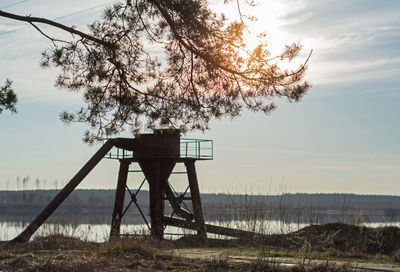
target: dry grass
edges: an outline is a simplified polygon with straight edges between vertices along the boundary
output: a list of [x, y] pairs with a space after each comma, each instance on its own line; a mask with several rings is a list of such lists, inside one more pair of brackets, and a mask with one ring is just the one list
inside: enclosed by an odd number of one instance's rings
[[[305, 266], [281, 267], [267, 258], [262, 257], [251, 263], [234, 263], [227, 257], [221, 256], [207, 260], [182, 258], [170, 253], [164, 253], [158, 248], [159, 244], [150, 239], [123, 239], [102, 244], [90, 243], [74, 238], [58, 236], [53, 236], [38, 238], [28, 243], [20, 244], [10, 244], [4, 243], [0, 244], [0, 271], [26, 271], [30, 272], [39, 271], [75, 272], [88, 271], [182, 271], [263, 271], [279, 272], [290, 271], [296, 272], [315, 271], [350, 271], [341, 269], [337, 270], [333, 265], [325, 264], [325, 270], [310, 270], [312, 266]], [[318, 269], [323, 266], [317, 265]]]
[[142, 262], [154, 261], [156, 249], [149, 243], [134, 239], [125, 239], [101, 244], [85, 242], [78, 239], [59, 235], [53, 235], [51, 236], [37, 238], [30, 242], [21, 244], [14, 244], [2, 243], [0, 246], [0, 271], [78, 271], [114, 271], [131, 267], [136, 266]]
[[98, 254], [113, 258], [118, 258], [123, 257], [129, 255], [130, 257], [135, 256], [135, 258], [140, 259], [154, 260], [157, 249], [153, 246], [153, 242], [149, 239], [120, 239], [122, 240], [117, 240], [102, 244], [98, 250]]
[[[302, 251], [307, 250], [308, 253], [318, 253], [319, 255], [343, 258], [350, 258], [371, 259], [398, 262], [400, 261], [400, 228], [394, 227], [389, 227], [371, 228], [341, 223], [330, 223], [321, 225], [312, 225], [295, 232], [287, 234], [276, 234], [264, 236], [260, 239], [247, 240], [209, 240], [209, 246], [230, 248], [231, 247], [253, 247], [261, 249], [267, 247], [272, 250], [292, 252], [296, 252], [296, 256], [301, 257]], [[189, 247], [193, 246], [191, 242], [187, 242], [185, 238], [177, 241], [177, 246], [184, 247]]]
[[[87, 242], [74, 238], [57, 235], [37, 238], [28, 243], [18, 244], [0, 243], [0, 271], [69, 271], [73, 272], [84, 271], [213, 271], [235, 271], [306, 272], [319, 271], [342, 272], [351, 271], [351, 267], [347, 265], [337, 265], [327, 261], [321, 262], [309, 261], [324, 256], [329, 258], [333, 256], [338, 257], [370, 259], [400, 262], [399, 229], [395, 228], [383, 228], [373, 229], [342, 224], [329, 224], [317, 226], [311, 226], [294, 233], [283, 235], [271, 235], [267, 240], [242, 243], [238, 240], [226, 241], [209, 240], [209, 245], [224, 247], [262, 248], [261, 252], [256, 260], [248, 263], [232, 261], [226, 254], [207, 259], [201, 258], [189, 259], [174, 255], [168, 249], [190, 245], [196, 247], [196, 242], [184, 240], [160, 243], [151, 239], [139, 238], [125, 238], [105, 243], [97, 243]], [[292, 250], [298, 261], [297, 265], [291, 266], [281, 266], [276, 263], [274, 257], [266, 253], [272, 249]]]

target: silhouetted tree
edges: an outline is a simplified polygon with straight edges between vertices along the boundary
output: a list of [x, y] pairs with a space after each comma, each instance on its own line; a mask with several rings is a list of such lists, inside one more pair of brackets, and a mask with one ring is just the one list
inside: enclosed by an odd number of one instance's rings
[[36, 190], [39, 190], [40, 188], [40, 181], [37, 177], [35, 181], [36, 186]]
[[[247, 50], [243, 38], [244, 25], [242, 21], [229, 23], [225, 18], [210, 11], [205, 0], [127, 0], [106, 9], [100, 19], [91, 24], [87, 33], [79, 31], [74, 27], [69, 27], [47, 19], [28, 16], [20, 16], [0, 11], [0, 16], [28, 22], [52, 42], [52, 47], [43, 53], [41, 64], [44, 67], [54, 66], [61, 70], [56, 82], [56, 86], [72, 91], [82, 91], [87, 105], [74, 113], [63, 112], [60, 117], [66, 122], [86, 122], [92, 127], [85, 135], [85, 140], [91, 142], [127, 129], [135, 134], [142, 128], [148, 129], [165, 126], [179, 128], [184, 131], [208, 129], [209, 121], [213, 118], [220, 118], [224, 116], [237, 117], [243, 108], [270, 113], [275, 107], [271, 98], [285, 98], [289, 101], [298, 102], [310, 85], [303, 79], [308, 59], [294, 70], [283, 70], [278, 65], [280, 61], [291, 60], [298, 55], [301, 48], [298, 44], [289, 45], [279, 56], [271, 56], [264, 42], [251, 51]], [[71, 33], [73, 37], [68, 41], [50, 37], [36, 23], [47, 24]]]
[[12, 112], [12, 113], [16, 113], [17, 111], [16, 109], [17, 97], [12, 88], [12, 83], [13, 82], [8, 79], [7, 78], [4, 86], [0, 86], [0, 115], [3, 111], [4, 110], [8, 110]]

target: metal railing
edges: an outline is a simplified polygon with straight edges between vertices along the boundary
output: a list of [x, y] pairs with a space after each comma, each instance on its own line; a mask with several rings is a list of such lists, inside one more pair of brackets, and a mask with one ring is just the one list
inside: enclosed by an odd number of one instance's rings
[[207, 160], [212, 160], [213, 158], [213, 141], [211, 140], [199, 139], [181, 138], [180, 141], [180, 157], [183, 158], [189, 158]]
[[[134, 152], [132, 151], [126, 150], [121, 148], [113, 147], [104, 157], [104, 158], [109, 159], [120, 159], [133, 158], [134, 156]], [[103, 140], [103, 144], [108, 140], [109, 140], [108, 138], [104, 138]]]
[[[191, 158], [201, 160], [213, 160], [213, 140], [198, 139], [184, 138], [180, 138], [180, 158]], [[134, 151], [131, 151], [115, 147], [113, 147], [105, 156], [104, 158], [111, 159], [121, 159], [134, 158]], [[109, 139], [103, 139], [103, 145], [107, 140]]]

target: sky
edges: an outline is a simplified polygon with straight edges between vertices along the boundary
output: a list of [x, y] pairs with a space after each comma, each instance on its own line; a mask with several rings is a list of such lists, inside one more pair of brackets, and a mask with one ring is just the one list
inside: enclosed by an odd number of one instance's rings
[[[243, 8], [243, 12], [257, 16], [259, 21], [248, 24], [251, 31], [246, 39], [250, 45], [254, 42], [253, 34], [258, 31], [266, 31], [271, 51], [279, 53], [285, 44], [299, 41], [303, 46], [302, 60], [313, 50], [306, 79], [314, 85], [300, 103], [291, 104], [284, 101], [277, 101], [278, 109], [268, 116], [245, 111], [236, 119], [212, 120], [209, 131], [203, 133], [195, 132], [184, 136], [214, 140], [214, 160], [196, 162], [201, 192], [262, 194], [291, 193], [343, 193], [400, 195], [400, 0], [386, 0], [321, 1], [313, 0], [263, 0], [253, 9]], [[101, 145], [88, 146], [81, 139], [86, 128], [84, 124], [63, 125], [58, 116], [62, 110], [73, 111], [83, 105], [79, 94], [65, 92], [54, 87], [56, 71], [39, 68], [40, 53], [51, 44], [27, 24], [0, 18], [0, 82], [4, 83], [6, 78], [12, 79], [19, 99], [18, 114], [4, 113], [0, 116], [0, 190], [22, 189], [22, 178], [30, 176], [26, 189], [37, 188], [36, 179], [41, 181], [39, 188], [58, 188], [67, 182]], [[0, 0], [0, 9], [19, 14], [50, 18], [67, 25], [74, 25], [81, 29], [98, 17], [104, 7], [112, 2], [104, 0], [70, 1], [18, 0]], [[78, 188], [116, 188], [118, 161], [103, 160]], [[222, 4], [224, 0], [214, 0], [209, 4], [216, 12], [223, 12], [230, 18], [238, 18], [237, 9]], [[181, 177], [174, 180], [177, 190], [184, 190], [186, 181]], [[140, 177], [129, 176], [129, 183], [133, 187], [138, 185]], [[52, 35], [59, 32], [46, 28]]]

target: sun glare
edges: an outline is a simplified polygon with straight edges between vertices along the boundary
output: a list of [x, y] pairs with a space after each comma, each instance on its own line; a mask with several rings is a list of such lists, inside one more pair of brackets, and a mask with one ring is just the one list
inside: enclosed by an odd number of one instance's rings
[[[265, 1], [256, 1], [256, 6], [252, 7], [242, 3], [240, 10], [244, 16], [252, 16], [257, 19], [254, 21], [247, 20], [246, 17], [243, 17], [246, 27], [244, 31], [244, 39], [246, 46], [243, 51], [252, 51], [261, 43], [267, 43], [267, 49], [273, 57], [279, 55], [284, 51], [286, 45], [290, 45], [295, 42], [288, 32], [283, 29], [283, 26], [288, 23], [287, 20], [286, 13], [288, 9], [286, 1]], [[236, 2], [229, 4], [224, 4], [214, 5], [213, 8], [217, 13], [223, 13], [230, 21], [241, 20]], [[279, 61], [278, 65], [282, 70], [294, 68], [298, 67], [300, 62], [295, 60], [291, 62], [285, 61]], [[260, 34], [265, 33], [264, 37], [260, 38]]]
[[280, 11], [283, 5], [279, 2], [271, 2], [267, 4], [263, 2], [259, 2], [256, 7], [243, 7], [243, 14], [248, 14], [255, 17], [257, 21], [250, 21], [246, 22], [247, 29], [245, 32], [245, 39], [248, 49], [254, 49], [259, 43], [261, 39], [257, 37], [261, 32], [266, 34], [265, 38], [267, 41], [268, 47], [272, 54], [279, 54], [285, 46], [283, 45], [288, 43], [288, 42], [284, 32], [280, 29], [284, 22], [280, 19], [281, 15]]

